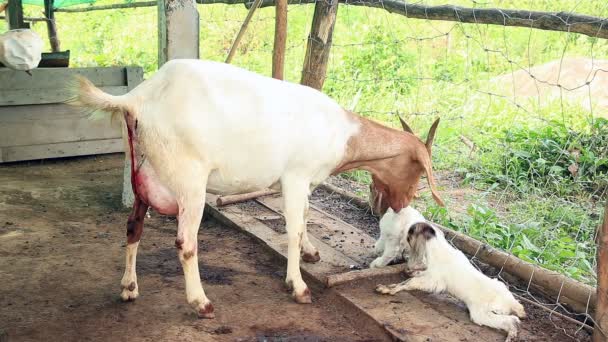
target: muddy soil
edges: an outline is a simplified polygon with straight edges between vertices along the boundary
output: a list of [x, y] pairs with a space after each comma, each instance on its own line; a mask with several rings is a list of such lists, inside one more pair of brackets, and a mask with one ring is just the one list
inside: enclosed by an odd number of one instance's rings
[[216, 307], [216, 320], [198, 320], [185, 301], [183, 276], [174, 246], [176, 220], [153, 214], [146, 220], [137, 263], [140, 296], [135, 302], [122, 303], [119, 298], [124, 262], [125, 224], [129, 212], [121, 208], [122, 155], [111, 155], [54, 161], [14, 164], [0, 167], [0, 340], [15, 341], [332, 341], [370, 341], [387, 339], [379, 328], [344, 308], [329, 291], [313, 288], [314, 304], [300, 305], [293, 303], [283, 284], [285, 265], [275, 259], [250, 238], [211, 220], [205, 220], [199, 235], [199, 259], [204, 289]]
[[[565, 320], [538, 307], [524, 302], [524, 306], [528, 315], [526, 319], [522, 321], [522, 328], [528, 331], [533, 337], [527, 336], [517, 340], [522, 341], [591, 341], [591, 334], [579, 325]], [[373, 237], [378, 238], [380, 234], [377, 217], [372, 216], [369, 209], [359, 207], [340, 195], [321, 188], [316, 188], [311, 197], [311, 203], [328, 213], [339, 217], [346, 222], [362, 230]], [[503, 281], [507, 280], [511, 290], [533, 301], [538, 301], [542, 303], [552, 303], [552, 301], [539, 293], [532, 293], [522, 290], [527, 288], [527, 283], [511, 275], [502, 273]], [[362, 193], [367, 195], [367, 188], [359, 183], [339, 177], [331, 177], [328, 182], [352, 193]], [[474, 263], [487, 275], [495, 277], [499, 274], [499, 270], [475, 259]], [[584, 322], [585, 315], [573, 315], [557, 307], [556, 311]], [[458, 197], [460, 193], [454, 195], [450, 192], [450, 197]], [[361, 282], [355, 286], [363, 286]], [[403, 276], [399, 281], [406, 280]]]

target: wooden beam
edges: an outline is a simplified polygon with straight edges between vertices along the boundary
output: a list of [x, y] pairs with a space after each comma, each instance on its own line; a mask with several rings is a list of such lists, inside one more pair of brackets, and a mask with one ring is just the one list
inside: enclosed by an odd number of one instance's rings
[[403, 264], [399, 264], [395, 265], [390, 265], [385, 267], [379, 268], [368, 268], [361, 270], [356, 270], [348, 272], [328, 275], [326, 278], [325, 285], [328, 288], [351, 282], [356, 281], [363, 279], [381, 276], [400, 274], [404, 271], [405, 267]]
[[55, 9], [55, 12], [72, 13], [77, 13], [93, 11], [104, 10], [120, 9], [157, 6], [159, 2], [155, 1], [147, 1], [145, 2], [137, 2], [117, 4], [108, 5], [92, 6], [76, 8], [61, 8]]
[[[411, 18], [497, 25], [502, 26], [510, 26], [577, 33], [589, 36], [608, 39], [608, 19], [569, 12], [547, 12], [493, 8], [470, 8], [452, 5], [430, 6], [396, 0], [372, 0], [368, 1], [358, 0], [338, 0], [349, 5], [375, 7]], [[154, 6], [156, 2], [137, 2], [137, 3], [87, 7], [72, 9], [57, 9], [56, 12], [81, 12], [97, 10]], [[195, 0], [200, 4], [237, 4], [244, 3], [248, 9], [254, 3], [250, 0]], [[316, 3], [318, 0], [287, 0], [289, 5], [298, 5]], [[275, 6], [275, 0], [262, 0], [259, 7]]]
[[23, 10], [22, 5], [22, 0], [9, 0], [6, 8], [8, 25], [10, 30], [16, 29], [29, 28], [29, 24], [24, 22]]
[[218, 207], [227, 205], [246, 201], [260, 197], [272, 195], [279, 193], [279, 191], [268, 189], [257, 191], [254, 192], [234, 195], [218, 196], [216, 203]]
[[[38, 22], [45, 21], [49, 20], [47, 18], [39, 17], [23, 17], [24, 21], [29, 22]], [[0, 20], [4, 20], [8, 18], [5, 16], [0, 16]], [[0, 7], [2, 6], [1, 4]]]
[[285, 54], [287, 34], [287, 8], [288, 10], [287, 0], [276, 0], [275, 31], [272, 67], [272, 78], [283, 80], [284, 78], [284, 72]]
[[597, 286], [597, 301], [595, 319], [595, 327], [593, 337], [593, 342], [603, 342], [608, 341], [608, 200], [604, 210], [604, 216], [603, 223], [598, 232], [597, 261], [597, 277], [598, 281]]
[[338, 6], [338, 0], [316, 1], [311, 30], [308, 40], [306, 53], [302, 73], [301, 84], [309, 86], [316, 89], [321, 90], [325, 80], [327, 67], [332, 41], [333, 30], [335, 24]]
[[253, 4], [249, 9], [248, 13], [239, 31], [232, 44], [225, 62], [227, 63], [231, 63], [240, 42], [255, 12], [259, 6], [262, 0], [255, 0]]
[[178, 59], [182, 58], [195, 59], [199, 59], [199, 15], [194, 0], [158, 0], [158, 36], [159, 40], [158, 49], [158, 68], [171, 59]]
[[54, 17], [54, 0], [44, 0], [44, 14], [46, 18], [47, 28], [49, 41], [51, 48], [51, 52], [60, 52], [60, 42], [58, 38], [56, 25]]
[[[579, 14], [571, 12], [547, 12], [493, 8], [470, 8], [452, 5], [431, 6], [399, 0], [338, 0], [348, 5], [374, 7], [411, 18], [434, 20], [451, 21], [466, 23], [489, 24], [503, 26], [510, 26], [577, 33], [600, 38], [608, 38], [608, 18], [603, 18]], [[289, 4], [296, 4], [315, 3], [317, 0], [288, 0]], [[261, 7], [274, 6], [276, 0], [263, 0]], [[219, 2], [217, 0], [203, 0], [204, 2], [211, 1]], [[228, 2], [233, 0], [219, 0]]]

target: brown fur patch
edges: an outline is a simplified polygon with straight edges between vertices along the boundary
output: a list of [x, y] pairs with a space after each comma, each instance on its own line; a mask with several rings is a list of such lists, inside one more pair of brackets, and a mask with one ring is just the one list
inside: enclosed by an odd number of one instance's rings
[[136, 287], [137, 286], [135, 282], [131, 282], [128, 286], [127, 289], [130, 291], [134, 291]]
[[181, 250], [183, 245], [184, 241], [182, 237], [177, 237], [175, 241], [175, 245], [177, 249]]
[[[331, 174], [335, 174], [354, 169], [363, 169], [373, 174], [373, 193], [379, 195], [372, 197], [376, 199], [382, 197], [376, 208], [375, 212], [382, 214], [390, 207], [396, 211], [409, 205], [416, 194], [420, 177], [426, 173], [430, 188], [437, 203], [443, 206], [443, 202], [436, 191], [434, 178], [432, 172], [431, 158], [426, 144], [412, 134], [381, 125], [350, 112], [346, 113], [361, 126], [359, 132], [350, 138], [347, 145], [345, 156], [337, 168]], [[432, 131], [436, 129], [435, 124]]]
[[185, 252], [183, 254], [183, 259], [186, 260], [187, 260], [193, 257], [195, 253], [195, 251], [193, 250]]

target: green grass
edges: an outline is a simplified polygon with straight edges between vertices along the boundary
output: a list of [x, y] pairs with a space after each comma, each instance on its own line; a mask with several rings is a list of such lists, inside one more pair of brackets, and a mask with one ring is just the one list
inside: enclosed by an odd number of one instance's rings
[[[413, 129], [424, 136], [435, 116], [442, 118], [435, 144], [433, 157], [436, 170], [458, 174], [463, 180], [458, 186], [476, 189], [461, 211], [431, 205], [428, 194], [422, 194], [427, 215], [444, 224], [529, 260], [591, 284], [595, 283], [593, 239], [608, 184], [608, 122], [593, 118], [589, 112], [575, 105], [557, 100], [541, 108], [532, 102], [515, 104], [507, 89], [489, 82], [492, 77], [569, 56], [608, 57], [608, 42], [582, 35], [537, 30], [409, 19], [377, 9], [340, 5], [324, 91], [343, 105], [375, 120], [399, 128], [397, 114], [404, 116]], [[72, 66], [141, 65], [149, 77], [156, 69], [157, 50], [156, 7], [77, 14], [57, 14], [59, 35], [63, 48], [72, 50]], [[201, 19], [200, 44], [202, 58], [223, 61], [247, 11], [243, 5], [199, 5]], [[274, 8], [265, 8], [258, 11], [235, 56], [234, 64], [266, 75], [270, 75], [274, 25]], [[288, 44], [285, 73], [287, 81], [300, 82], [308, 32], [314, 7], [309, 5], [289, 6]], [[484, 2], [475, 6], [552, 11], [573, 11], [583, 14], [608, 17], [606, 1], [528, 0]], [[346, 176], [365, 183], [371, 181], [365, 172], [352, 172]], [[461, 140], [462, 135], [478, 146], [473, 154]], [[470, 6], [475, 4], [469, 0], [455, 0], [448, 3]], [[45, 24], [36, 24], [33, 28], [45, 37]], [[38, 15], [40, 8], [27, 7], [27, 15]], [[574, 164], [579, 168], [575, 175], [567, 169]], [[446, 1], [425, 1], [436, 6]], [[113, 2], [104, 0], [97, 4]]]

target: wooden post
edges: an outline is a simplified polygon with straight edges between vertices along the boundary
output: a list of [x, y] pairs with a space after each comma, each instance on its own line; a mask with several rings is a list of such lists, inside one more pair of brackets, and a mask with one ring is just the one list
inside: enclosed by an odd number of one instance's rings
[[49, 41], [52, 52], [60, 52], [60, 42], [58, 38], [57, 31], [54, 14], [54, 0], [44, 0], [44, 6], [45, 8], [44, 12], [46, 19]]
[[277, 0], [276, 2], [275, 31], [272, 66], [272, 78], [283, 80], [284, 78], [284, 67], [287, 31], [287, 11], [288, 7], [287, 0]]
[[603, 223], [598, 233], [597, 260], [597, 300], [595, 318], [595, 325], [593, 337], [593, 342], [603, 342], [608, 341], [608, 200], [604, 210], [604, 216]]
[[301, 83], [319, 90], [322, 89], [327, 69], [327, 65], [332, 41], [332, 36], [338, 8], [338, 0], [320, 0], [316, 2], [311, 31], [309, 36], [303, 69]]
[[30, 28], [29, 24], [24, 22], [23, 15], [22, 0], [8, 0], [8, 6], [6, 7], [7, 15], [6, 17], [8, 24], [10, 30], [26, 28]]
[[194, 0], [158, 0], [158, 36], [159, 40], [158, 49], [158, 66], [159, 68], [169, 60], [182, 58], [195, 59], [199, 59], [199, 15]]

